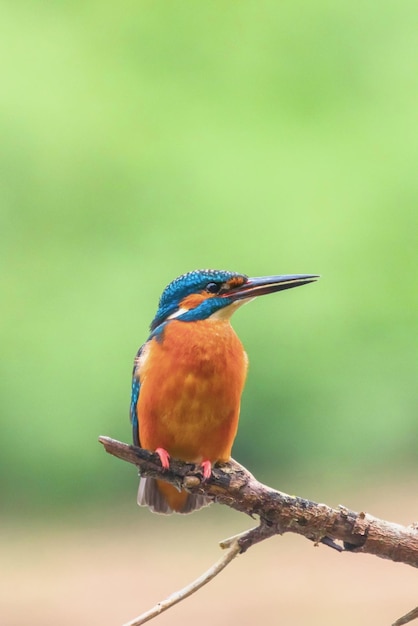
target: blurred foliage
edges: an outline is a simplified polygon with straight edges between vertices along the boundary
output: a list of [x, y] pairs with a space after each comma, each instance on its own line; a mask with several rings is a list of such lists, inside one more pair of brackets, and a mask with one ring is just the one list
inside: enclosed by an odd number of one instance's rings
[[416, 121], [418, 76], [417, 6], [415, 1], [350, 2], [248, 1], [239, 3], [54, 1], [34, 3], [2, 2], [0, 26], [1, 96], [0, 100], [1, 372], [0, 380], [1, 488], [11, 506], [40, 504], [48, 509], [91, 499], [135, 498], [136, 472], [107, 457], [96, 442], [99, 433], [130, 441], [128, 414], [131, 366], [136, 349], [144, 341], [162, 288], [179, 273], [200, 267], [226, 268], [254, 275], [308, 272], [323, 275], [317, 284], [259, 300], [239, 312], [233, 322], [249, 353], [251, 364], [234, 456], [257, 473], [326, 474], [331, 482], [360, 472], [417, 466], [417, 256], [418, 142]]

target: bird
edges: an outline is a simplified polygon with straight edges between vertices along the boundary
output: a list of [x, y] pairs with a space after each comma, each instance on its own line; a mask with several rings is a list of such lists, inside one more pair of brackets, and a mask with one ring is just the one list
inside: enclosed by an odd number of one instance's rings
[[[130, 413], [134, 445], [157, 453], [163, 468], [169, 469], [170, 457], [199, 465], [205, 481], [211, 476], [213, 464], [229, 461], [238, 425], [241, 397], [247, 373], [248, 358], [241, 342], [230, 324], [231, 317], [238, 308], [257, 297], [310, 283], [318, 279], [318, 275], [303, 274], [254, 277], [231, 271], [207, 269], [190, 271], [176, 278], [162, 292], [156, 314], [151, 324], [149, 337], [136, 354], [133, 368]], [[163, 514], [190, 513], [211, 503], [212, 499], [207, 496], [191, 494], [164, 481], [141, 476], [137, 501], [140, 506], [146, 506], [153, 512]]]

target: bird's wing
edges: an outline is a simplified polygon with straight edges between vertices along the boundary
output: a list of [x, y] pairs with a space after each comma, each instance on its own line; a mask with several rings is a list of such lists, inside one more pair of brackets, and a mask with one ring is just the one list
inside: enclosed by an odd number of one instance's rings
[[145, 343], [138, 351], [134, 361], [132, 376], [132, 389], [131, 393], [130, 416], [133, 432], [133, 440], [135, 445], [140, 447], [139, 431], [138, 424], [137, 410], [136, 410], [140, 392], [139, 367], [139, 360], [144, 348]]

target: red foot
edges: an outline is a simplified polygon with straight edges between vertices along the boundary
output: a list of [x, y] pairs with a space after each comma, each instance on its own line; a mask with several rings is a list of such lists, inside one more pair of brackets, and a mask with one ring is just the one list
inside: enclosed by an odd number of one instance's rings
[[163, 448], [157, 448], [155, 451], [158, 455], [160, 459], [162, 467], [165, 469], [169, 469], [169, 462], [170, 456], [168, 452]]
[[212, 471], [212, 465], [210, 461], [208, 460], [204, 460], [201, 464], [201, 466], [203, 474], [203, 480], [205, 481], [211, 477]]

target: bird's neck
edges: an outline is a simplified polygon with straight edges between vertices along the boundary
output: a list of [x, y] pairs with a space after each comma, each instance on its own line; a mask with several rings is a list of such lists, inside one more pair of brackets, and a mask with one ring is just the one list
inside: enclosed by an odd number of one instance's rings
[[228, 319], [209, 318], [196, 322], [184, 322], [174, 319], [167, 323], [162, 342], [162, 347], [166, 350], [175, 352], [185, 358], [200, 360], [214, 359], [230, 357], [231, 358], [237, 358], [243, 354], [244, 350], [240, 341], [232, 327]]

